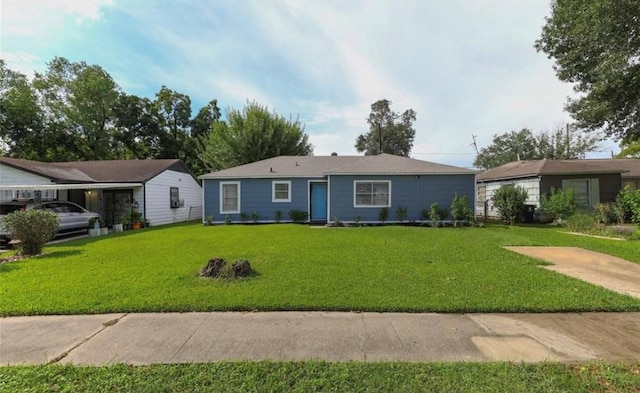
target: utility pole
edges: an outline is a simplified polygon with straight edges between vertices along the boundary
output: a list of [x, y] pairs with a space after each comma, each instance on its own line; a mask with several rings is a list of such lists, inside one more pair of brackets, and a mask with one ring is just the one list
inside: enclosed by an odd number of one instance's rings
[[477, 136], [472, 134], [472, 139], [473, 141], [471, 145], [469, 146], [473, 146], [475, 150], [477, 156], [479, 154], [476, 140]]

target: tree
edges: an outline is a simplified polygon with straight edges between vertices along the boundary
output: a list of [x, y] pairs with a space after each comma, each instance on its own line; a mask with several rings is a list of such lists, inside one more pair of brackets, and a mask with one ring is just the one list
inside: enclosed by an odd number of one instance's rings
[[492, 198], [494, 205], [503, 221], [508, 222], [510, 226], [515, 225], [517, 218], [523, 211], [525, 202], [528, 197], [527, 191], [520, 187], [513, 184], [507, 184], [502, 186], [497, 190], [495, 192]]
[[56, 129], [68, 136], [65, 141], [65, 150], [74, 152], [75, 156], [71, 154], [61, 158], [66, 161], [77, 159], [86, 160], [100, 160], [113, 158], [112, 137], [115, 120], [113, 113], [113, 108], [120, 93], [120, 89], [107, 72], [98, 65], [88, 65], [84, 62], [74, 63], [62, 57], [55, 57], [48, 65], [46, 73], [42, 74], [36, 73], [33, 84], [41, 96], [41, 107], [46, 115], [45, 122], [47, 128]]
[[412, 149], [415, 136], [415, 130], [412, 126], [416, 119], [416, 113], [413, 109], [409, 109], [402, 113], [401, 115], [391, 110], [391, 101], [383, 99], [371, 104], [371, 112], [367, 120], [370, 129], [368, 133], [359, 135], [356, 140], [355, 146], [358, 152], [365, 152], [365, 155], [373, 155], [385, 153], [408, 157]]
[[577, 209], [575, 202], [575, 188], [568, 188], [567, 190], [555, 189], [552, 187], [548, 195], [543, 195], [541, 199], [541, 210], [551, 214], [554, 218], [554, 222], [561, 223], [573, 215]]
[[190, 136], [189, 129], [191, 122], [191, 101], [188, 95], [181, 94], [166, 87], [162, 86], [160, 90], [156, 95], [155, 105], [159, 115], [161, 131], [160, 149], [159, 158], [177, 158], [185, 160], [189, 152], [185, 150], [185, 145]]
[[114, 110], [116, 121], [114, 136], [114, 148], [117, 158], [122, 159], [145, 159], [161, 157], [161, 138], [160, 117], [153, 101], [133, 95], [121, 94], [115, 105]]
[[554, 0], [551, 7], [551, 17], [546, 18], [541, 37], [535, 43], [535, 48], [556, 61], [554, 67], [557, 77], [562, 81], [574, 83], [574, 90], [581, 95], [576, 99], [569, 99], [567, 109], [577, 121], [579, 126], [586, 130], [594, 130], [603, 129], [607, 136], [629, 142], [640, 139], [640, 9], [637, 0]]
[[230, 108], [227, 112], [227, 121], [214, 120], [212, 131], [204, 141], [203, 161], [209, 170], [218, 170], [283, 155], [312, 155], [313, 147], [308, 141], [308, 136], [304, 131], [304, 126], [297, 120], [288, 120], [274, 112], [270, 112], [266, 106], [262, 106], [255, 102], [247, 103], [242, 111]]
[[640, 158], [640, 139], [633, 142], [626, 143], [622, 143], [620, 146], [622, 150], [620, 152], [617, 156], [617, 158]]
[[198, 113], [191, 122], [191, 137], [198, 138], [204, 135], [208, 135], [211, 130], [212, 130], [213, 122], [220, 119], [221, 115], [220, 109], [217, 104], [217, 100], [215, 99], [210, 101], [207, 105], [200, 109]]
[[555, 159], [575, 159], [584, 158], [587, 152], [594, 151], [599, 148], [599, 138], [594, 135], [585, 135], [576, 128], [559, 126], [552, 131], [544, 132], [534, 135], [529, 129], [525, 128], [518, 132], [514, 131], [500, 135], [494, 135], [492, 144], [480, 150], [473, 163], [477, 168], [490, 169], [513, 161], [524, 160]]

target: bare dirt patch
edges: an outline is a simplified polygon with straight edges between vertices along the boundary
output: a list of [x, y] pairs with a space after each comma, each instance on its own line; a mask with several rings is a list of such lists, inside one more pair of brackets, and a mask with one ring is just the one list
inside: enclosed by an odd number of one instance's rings
[[553, 265], [543, 266], [543, 268], [561, 273], [611, 290], [640, 299], [640, 265], [620, 258], [597, 252], [575, 247], [537, 247], [503, 247], [508, 250], [551, 263]]

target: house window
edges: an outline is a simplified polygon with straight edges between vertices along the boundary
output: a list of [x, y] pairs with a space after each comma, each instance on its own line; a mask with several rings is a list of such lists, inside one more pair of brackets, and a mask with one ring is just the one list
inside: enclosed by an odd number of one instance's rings
[[272, 202], [291, 202], [291, 181], [272, 181]]
[[220, 214], [233, 214], [240, 213], [240, 182], [220, 182]]
[[392, 204], [390, 200], [391, 182], [390, 181], [354, 181], [354, 207], [388, 207]]
[[170, 187], [170, 207], [172, 208], [176, 208], [180, 207], [179, 192], [179, 188], [177, 187]]
[[562, 179], [562, 188], [565, 189], [574, 188], [574, 201], [577, 207], [586, 207], [588, 208], [599, 202], [599, 183], [598, 179]]

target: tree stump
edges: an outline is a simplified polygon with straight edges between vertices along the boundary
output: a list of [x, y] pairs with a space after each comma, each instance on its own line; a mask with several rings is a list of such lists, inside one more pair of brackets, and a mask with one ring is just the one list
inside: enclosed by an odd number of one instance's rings
[[251, 275], [252, 273], [252, 269], [248, 261], [246, 260], [238, 260], [240, 261], [235, 261], [232, 265], [232, 270], [235, 278], [236, 277], [247, 277]]
[[202, 277], [208, 277], [217, 278], [226, 265], [226, 261], [223, 258], [215, 257], [210, 259], [206, 266], [201, 270], [200, 275]]

